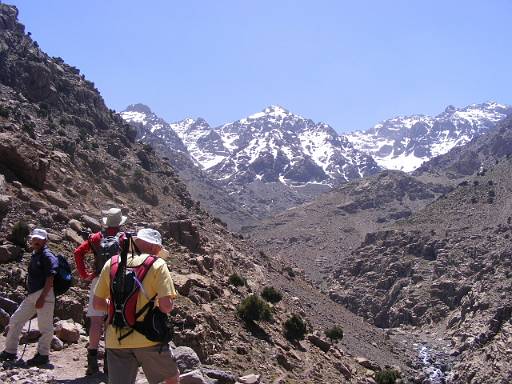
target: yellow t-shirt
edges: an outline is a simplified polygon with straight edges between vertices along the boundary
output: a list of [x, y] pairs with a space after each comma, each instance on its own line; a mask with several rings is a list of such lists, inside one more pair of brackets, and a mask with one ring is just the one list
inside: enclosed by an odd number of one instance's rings
[[[157, 259], [147, 273], [142, 282], [145, 294], [140, 289], [137, 300], [137, 311], [141, 308], [156, 294], [158, 298], [169, 296], [173, 299], [176, 298], [176, 293], [170, 273], [164, 260], [162, 259]], [[119, 334], [119, 330], [109, 324], [106, 331], [106, 348], [137, 348], [154, 346], [159, 343], [150, 341], [143, 335], [135, 331], [120, 342], [118, 340]], [[108, 261], [102, 269], [94, 294], [100, 298], [105, 299], [110, 298], [110, 273], [111, 261]], [[129, 257], [127, 265], [131, 267], [137, 266], [142, 264], [148, 255], [142, 254], [134, 257]], [[125, 334], [130, 328], [122, 329], [121, 334]], [[144, 315], [138, 320], [141, 321]]]

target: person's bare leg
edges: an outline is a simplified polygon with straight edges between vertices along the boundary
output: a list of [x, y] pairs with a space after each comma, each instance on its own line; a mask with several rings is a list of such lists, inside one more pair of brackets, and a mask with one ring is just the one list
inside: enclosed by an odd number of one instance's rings
[[98, 349], [101, 336], [103, 328], [103, 316], [90, 316], [89, 338], [89, 342], [87, 359], [88, 363], [86, 374], [91, 375], [99, 372], [98, 359]]
[[103, 328], [103, 320], [104, 322], [103, 316], [94, 316], [90, 318], [89, 340], [89, 344], [88, 349], [98, 349], [101, 336]]

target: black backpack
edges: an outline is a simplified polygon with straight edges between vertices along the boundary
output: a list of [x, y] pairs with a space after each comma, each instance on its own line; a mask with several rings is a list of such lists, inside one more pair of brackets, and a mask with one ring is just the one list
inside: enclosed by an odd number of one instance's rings
[[98, 248], [97, 249], [93, 246], [89, 236], [89, 244], [95, 255], [94, 266], [95, 274], [98, 275], [100, 274], [102, 269], [105, 264], [112, 256], [120, 254], [121, 247], [120, 242], [120, 238], [123, 233], [121, 232], [113, 236], [106, 236], [106, 233], [102, 233], [102, 237]]
[[[138, 311], [136, 311], [137, 299], [142, 286], [142, 282], [147, 273], [157, 259], [157, 257], [152, 255], [148, 256], [141, 265], [134, 267], [127, 267], [127, 251], [130, 247], [131, 236], [127, 234], [128, 238], [126, 239], [120, 256], [116, 256], [112, 257], [110, 272], [111, 288], [111, 301], [109, 311], [109, 321], [114, 327], [118, 329], [119, 335], [118, 340], [120, 342], [135, 331], [144, 335], [148, 340], [161, 343], [167, 343], [173, 339], [173, 327], [169, 316], [160, 311], [155, 305], [156, 294]], [[126, 333], [121, 334], [123, 328], [130, 328]], [[138, 251], [132, 241], [132, 250]], [[142, 321], [138, 319], [144, 314]]]
[[55, 256], [58, 260], [58, 265], [57, 272], [55, 276], [53, 285], [54, 291], [55, 296], [61, 295], [68, 291], [71, 286], [72, 286], [73, 280], [70, 266], [67, 260], [63, 255], [60, 254]]

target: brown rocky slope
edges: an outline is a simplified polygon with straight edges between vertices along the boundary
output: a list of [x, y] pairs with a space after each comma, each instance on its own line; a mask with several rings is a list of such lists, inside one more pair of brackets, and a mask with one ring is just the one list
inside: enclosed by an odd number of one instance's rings
[[[107, 107], [93, 84], [61, 59], [48, 57], [24, 31], [24, 27], [17, 22], [17, 9], [0, 3], [0, 283], [2, 287], [0, 301], [2, 328], [23, 296], [28, 251], [25, 247], [22, 221], [30, 227], [43, 226], [49, 230], [51, 248], [71, 258], [72, 250], [80, 240], [80, 230], [99, 230], [98, 216], [101, 209], [119, 205], [129, 217], [129, 230], [149, 226], [160, 229], [172, 256], [168, 262], [180, 294], [174, 316], [176, 327], [175, 343], [181, 348], [188, 346], [194, 350], [187, 352], [196, 363], [184, 365], [185, 370], [198, 369], [196, 373], [204, 383], [250, 382], [251, 378], [240, 378], [243, 374], [256, 373], [258, 382], [273, 383], [373, 383], [378, 365], [401, 365], [407, 375], [402, 347], [396, 347], [381, 333], [351, 314], [338, 315], [341, 309], [310, 319], [311, 331], [346, 322], [346, 338], [343, 345], [331, 345], [321, 336], [311, 335], [301, 343], [290, 342], [283, 336], [283, 323], [294, 311], [310, 318], [312, 303], [323, 303], [323, 312], [329, 312], [331, 304], [299, 276], [293, 278], [282, 263], [252, 249], [240, 236], [230, 232], [193, 201], [171, 165], [156, 155], [151, 147], [135, 142], [135, 132]], [[84, 378], [85, 341], [82, 334], [78, 339], [67, 338], [64, 344], [56, 342], [53, 354], [54, 370], [33, 369], [5, 366], [0, 373], [2, 382], [68, 382], [99, 383], [103, 377]], [[259, 291], [269, 283], [283, 289], [284, 300], [273, 308], [273, 322], [246, 326], [236, 315], [236, 306], [248, 295]], [[84, 320], [83, 315], [87, 286], [79, 282], [66, 294], [58, 299], [55, 316], [65, 321], [75, 336]], [[235, 288], [227, 278], [236, 271], [247, 279], [246, 286]], [[371, 357], [376, 363], [353, 357], [361, 354]], [[303, 291], [304, 298], [293, 296]]]
[[[353, 184], [356, 197], [350, 197], [349, 185], [312, 203], [289, 211], [250, 233], [257, 244], [273, 250], [297, 265], [308, 265], [307, 274], [329, 291], [330, 297], [379, 327], [385, 328], [392, 339], [408, 338], [417, 341], [416, 349], [426, 370], [414, 379], [419, 382], [484, 383], [511, 383], [512, 373], [508, 364], [512, 353], [512, 302], [511, 289], [512, 185], [510, 178], [512, 167], [510, 136], [512, 125], [509, 118], [495, 130], [443, 157], [461, 165], [477, 149], [476, 165], [471, 168], [472, 173], [440, 194], [419, 200], [420, 204], [396, 220], [389, 220], [390, 204], [375, 204], [386, 190], [399, 201], [402, 194], [388, 184], [389, 173]], [[438, 172], [435, 168], [417, 178], [404, 176], [424, 185], [420, 180], [446, 181], [450, 168], [440, 167]], [[354, 201], [358, 201], [357, 209], [351, 210]], [[370, 183], [364, 190], [359, 183]], [[438, 193], [444, 188], [435, 188]], [[347, 205], [352, 212], [347, 213]]]

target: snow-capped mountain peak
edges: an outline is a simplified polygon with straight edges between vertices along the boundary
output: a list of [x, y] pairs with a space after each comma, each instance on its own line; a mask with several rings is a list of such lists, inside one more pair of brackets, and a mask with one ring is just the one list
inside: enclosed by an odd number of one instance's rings
[[473, 104], [463, 108], [457, 108], [451, 105], [435, 117], [424, 115], [398, 116], [379, 123], [372, 128], [364, 132], [359, 131], [346, 135], [354, 147], [372, 156], [380, 166], [389, 169], [396, 169], [410, 172], [417, 168], [424, 162], [436, 156], [446, 153], [451, 149], [457, 146], [464, 145], [475, 137], [492, 128], [512, 112], [509, 106], [490, 101], [482, 104]]
[[316, 123], [311, 120], [292, 113], [282, 106], [271, 105], [259, 112], [242, 119], [213, 128], [202, 118], [195, 119], [189, 118], [170, 124], [165, 123], [143, 105], [133, 105], [120, 115], [129, 122], [144, 128], [145, 134], [156, 135], [160, 138], [168, 138], [171, 146], [179, 140], [193, 159], [198, 164], [214, 178], [227, 183], [243, 184], [255, 181], [270, 182], [280, 182], [285, 184], [302, 185], [309, 183], [332, 185], [378, 172], [379, 168], [371, 157], [357, 150], [343, 137], [339, 136], [333, 128], [324, 123]]
[[187, 148], [171, 126], [164, 120], [151, 111], [149, 107], [143, 104], [139, 103], [137, 104], [133, 104], [127, 107], [126, 110], [120, 113], [121, 117], [137, 129], [137, 135], [139, 139], [147, 142], [151, 142], [155, 139], [160, 139], [167, 143], [173, 150], [188, 154]]

